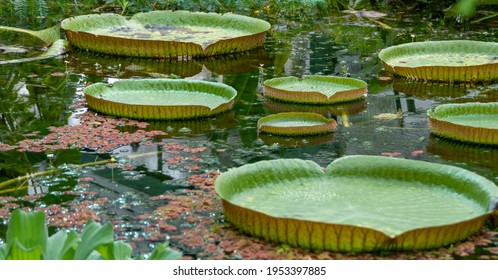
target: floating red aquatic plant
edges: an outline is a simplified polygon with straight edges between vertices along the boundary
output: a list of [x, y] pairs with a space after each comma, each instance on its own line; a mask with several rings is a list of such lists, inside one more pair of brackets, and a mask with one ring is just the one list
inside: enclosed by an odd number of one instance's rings
[[[156, 137], [165, 135], [165, 132], [156, 130], [152, 131], [147, 131], [139, 129], [132, 133], [120, 131], [117, 126], [135, 126], [139, 128], [144, 128], [148, 125], [147, 123], [124, 119], [117, 119], [107, 116], [103, 116], [90, 112], [77, 115], [81, 122], [80, 124], [73, 126], [67, 125], [60, 127], [56, 127], [52, 126], [48, 127], [50, 133], [44, 137], [39, 139], [25, 139], [19, 142], [15, 145], [0, 144], [0, 151], [6, 151], [16, 149], [21, 152], [29, 151], [32, 152], [42, 152], [48, 150], [63, 150], [75, 148], [88, 149], [101, 153], [109, 152], [121, 146], [137, 143], [152, 144], [149, 140]], [[36, 136], [37, 134], [31, 132], [30, 136]]]

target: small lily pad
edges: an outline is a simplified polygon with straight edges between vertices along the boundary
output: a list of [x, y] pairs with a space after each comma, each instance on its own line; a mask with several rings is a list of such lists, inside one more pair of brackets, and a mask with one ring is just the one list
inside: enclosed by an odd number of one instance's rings
[[461, 104], [446, 104], [440, 105], [433, 109], [427, 110], [431, 132], [437, 135], [455, 140], [480, 144], [494, 145], [498, 145], [498, 102], [482, 103], [472, 102]]
[[280, 135], [309, 135], [329, 133], [335, 130], [337, 125], [335, 119], [328, 119], [319, 114], [298, 112], [287, 112], [285, 113], [280, 113], [267, 116], [260, 118], [257, 125], [259, 130], [262, 132], [270, 133]]
[[433, 80], [449, 82], [454, 81], [488, 81], [498, 79], [498, 43], [464, 40], [451, 40], [447, 41], [435, 41], [408, 43], [384, 49], [378, 54], [386, 70], [397, 75], [407, 77], [412, 79]]
[[114, 14], [86, 15], [65, 19], [61, 24], [69, 41], [80, 48], [109, 54], [130, 56], [189, 59], [193, 57], [211, 56], [223, 54], [241, 52], [261, 46], [264, 42], [266, 33], [270, 28], [270, 24], [265, 21], [240, 15], [207, 13], [183, 11], [154, 11], [145, 13], [139, 13], [128, 19], [122, 16]]
[[330, 163], [325, 172], [317, 163], [298, 159], [285, 159], [257, 162], [224, 172], [215, 180], [215, 190], [221, 198], [225, 219], [244, 232], [267, 240], [319, 251], [324, 250], [351, 252], [389, 250], [414, 250], [435, 248], [463, 240], [478, 230], [488, 218], [495, 215], [498, 192], [496, 185], [487, 179], [462, 168], [420, 161], [377, 156], [347, 156]]
[[110, 85], [102, 83], [97, 83], [84, 88], [85, 97], [90, 108], [96, 111], [111, 115], [139, 119], [186, 119], [211, 116], [224, 112], [232, 108], [237, 91], [226, 84], [212, 82], [188, 80], [162, 79], [141, 79], [139, 80], [121, 80]]
[[300, 78], [291, 76], [271, 79], [264, 82], [264, 93], [271, 98], [287, 102], [315, 104], [327, 104], [351, 101], [359, 99], [364, 97], [367, 91], [367, 83], [361, 80], [352, 78], [329, 76], [311, 75]]

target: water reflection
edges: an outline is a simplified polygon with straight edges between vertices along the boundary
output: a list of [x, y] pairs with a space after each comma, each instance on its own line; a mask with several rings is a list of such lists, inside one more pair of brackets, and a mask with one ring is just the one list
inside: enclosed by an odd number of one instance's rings
[[477, 145], [450, 140], [431, 135], [427, 145], [427, 152], [433, 155], [435, 155], [445, 160], [457, 163], [463, 163], [469, 166], [477, 166], [491, 169], [496, 173], [498, 170], [498, 147], [491, 146]]
[[191, 77], [200, 74], [202, 70], [218, 74], [230, 74], [243, 73], [257, 69], [262, 65], [269, 64], [269, 59], [264, 48], [258, 48], [250, 51], [238, 54], [191, 60], [161, 59], [155, 59], [131, 57], [124, 57], [107, 55], [80, 50], [73, 50], [70, 54], [69, 60], [72, 71], [90, 76], [113, 77], [120, 78], [143, 77], [154, 77], [158, 78], [173, 77]]
[[265, 133], [259, 133], [258, 136], [265, 144], [270, 146], [274, 145], [283, 146], [295, 147], [304, 146], [314, 146], [326, 143], [332, 141], [336, 133], [328, 133], [320, 135], [304, 136], [282, 136]]
[[406, 94], [406, 95], [415, 96], [421, 98], [454, 98], [461, 97], [467, 94], [467, 91], [472, 88], [475, 88], [475, 85], [470, 84], [466, 83], [452, 83], [452, 84], [428, 81], [418, 81], [404, 78], [396, 77], [394, 80], [393, 87], [395, 91]]
[[[492, 86], [443, 85], [432, 83], [420, 83], [395, 79], [393, 84], [383, 84], [379, 77], [383, 72], [377, 57], [378, 51], [387, 46], [411, 41], [413, 33], [418, 40], [437, 38], [445, 39], [466, 36], [470, 39], [482, 38], [482, 32], [469, 27], [465, 30], [452, 30], [438, 22], [434, 22], [432, 27], [419, 21], [387, 17], [382, 20], [389, 28], [368, 20], [347, 16], [325, 18], [309, 24], [277, 26], [268, 35], [265, 47], [235, 56], [208, 58], [201, 60], [182, 61], [149, 59], [109, 56], [75, 50], [59, 61], [50, 60], [45, 63], [28, 63], [7, 68], [0, 68], [0, 121], [0, 142], [11, 143], [21, 140], [23, 133], [40, 130], [41, 137], [50, 125], [63, 125], [70, 106], [83, 86], [91, 82], [128, 78], [163, 77], [187, 78], [222, 82], [235, 88], [238, 94], [232, 111], [209, 119], [185, 121], [151, 122], [147, 129], [165, 131], [168, 135], [156, 141], [163, 144], [129, 146], [116, 150], [112, 157], [125, 158], [134, 155], [133, 166], [140, 167], [139, 173], [154, 178], [155, 190], [161, 190], [163, 186], [185, 176], [195, 168], [196, 162], [175, 163], [173, 155], [164, 148], [175, 141], [188, 146], [203, 143], [206, 149], [202, 154], [206, 161], [200, 167], [209, 170], [221, 170], [265, 159], [297, 157], [313, 160], [324, 166], [339, 156], [355, 154], [369, 154], [398, 153], [402, 157], [433, 161], [437, 153], [428, 152], [432, 145], [427, 126], [426, 110], [442, 102], [461, 102], [474, 99], [483, 100], [496, 99], [496, 88]], [[365, 98], [356, 102], [323, 106], [313, 106], [284, 103], [265, 98], [262, 94], [262, 81], [279, 76], [346, 75], [368, 81], [369, 92]], [[256, 123], [258, 119], [269, 114], [288, 111], [315, 112], [337, 120], [340, 125], [335, 134], [294, 139], [258, 134]], [[17, 165], [24, 169], [46, 159], [35, 157]], [[380, 114], [398, 114], [402, 116], [392, 119], [374, 118]], [[10, 171], [1, 173], [4, 178], [10, 178], [21, 171]], [[134, 175], [124, 173], [119, 184], [123, 184]], [[109, 180], [111, 172], [108, 168], [101, 177]], [[64, 73], [65, 76], [50, 75], [56, 72]], [[416, 157], [411, 155], [413, 151], [420, 151]], [[497, 37], [493, 32], [487, 40]], [[139, 185], [135, 180], [131, 185]]]

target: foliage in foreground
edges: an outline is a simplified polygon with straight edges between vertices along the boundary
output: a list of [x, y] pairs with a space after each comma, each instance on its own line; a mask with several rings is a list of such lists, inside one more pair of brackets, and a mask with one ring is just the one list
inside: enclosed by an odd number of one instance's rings
[[[44, 213], [39, 211], [31, 212], [25, 212], [18, 209], [13, 211], [9, 221], [6, 236], [6, 243], [0, 246], [0, 260], [97, 260], [101, 259], [108, 260], [127, 260], [131, 259], [132, 249], [130, 245], [122, 241], [113, 241], [114, 234], [111, 223], [107, 223], [103, 225], [90, 220], [80, 235], [73, 230], [67, 231], [63, 229], [49, 237], [47, 226], [45, 222]], [[178, 259], [182, 254], [172, 250], [165, 244], [159, 244], [150, 255], [149, 260], [165, 260]]]

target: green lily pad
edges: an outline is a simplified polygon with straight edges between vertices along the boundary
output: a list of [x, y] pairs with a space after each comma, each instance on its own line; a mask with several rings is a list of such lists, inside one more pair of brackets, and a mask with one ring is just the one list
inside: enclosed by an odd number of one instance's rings
[[[61, 55], [67, 52], [70, 48], [69, 42], [63, 39], [59, 39], [52, 44], [49, 48], [44, 51], [24, 53], [24, 52], [20, 53], [21, 57], [17, 56], [14, 58], [10, 57], [6, 60], [0, 60], [0, 65], [7, 64], [21, 63], [28, 62], [45, 59], [53, 58]], [[0, 49], [2, 49], [2, 46], [0, 46]]]
[[85, 97], [90, 108], [96, 111], [111, 115], [139, 119], [185, 119], [212, 116], [226, 111], [232, 108], [235, 97], [237, 93], [235, 89], [225, 84], [204, 81], [163, 79], [142, 79], [138, 80], [121, 80], [110, 85], [102, 83], [97, 83], [84, 88]]
[[9, 44], [31, 47], [45, 47], [50, 45], [59, 39], [60, 39], [60, 26], [57, 25], [43, 30], [35, 31], [26, 29], [4, 26], [0, 26], [0, 43], [11, 45]]
[[378, 54], [386, 70], [397, 75], [414, 79], [447, 81], [488, 81], [498, 79], [498, 43], [464, 40], [452, 40], [448, 41], [436, 41], [409, 43], [390, 47], [383, 50]]
[[65, 40], [60, 39], [60, 26], [55, 26], [42, 30], [37, 31], [5, 26], [0, 26], [0, 65], [27, 62], [43, 59], [52, 58], [63, 54], [69, 50], [69, 43]]
[[65, 19], [61, 24], [69, 41], [80, 48], [109, 54], [131, 56], [189, 59], [193, 57], [210, 56], [244, 51], [261, 46], [264, 42], [266, 33], [271, 25], [265, 21], [240, 15], [207, 13], [182, 11], [153, 11], [145, 13], [138, 13], [128, 20], [122, 16], [114, 14], [86, 15]]
[[269, 79], [264, 82], [264, 93], [271, 98], [287, 102], [317, 104], [327, 104], [351, 101], [359, 99], [364, 97], [367, 91], [367, 84], [363, 81], [358, 79], [341, 77], [329, 76], [310, 75], [299, 78], [294, 76]]
[[446, 104], [440, 105], [433, 109], [427, 110], [431, 132], [437, 135], [455, 140], [480, 144], [498, 145], [498, 102], [482, 103], [473, 102], [461, 104]]
[[333, 132], [336, 128], [337, 125], [335, 119], [328, 119], [319, 114], [298, 112], [287, 112], [270, 115], [260, 118], [257, 123], [258, 129], [262, 132], [270, 133], [280, 135], [310, 135], [328, 133]]
[[246, 233], [260, 237], [272, 242], [278, 242], [313, 250], [326, 250], [350, 252], [388, 250], [410, 250], [435, 248], [463, 240], [477, 231], [491, 215], [496, 215], [498, 188], [491, 181], [467, 170], [451, 166], [419, 161], [375, 156], [349, 156], [334, 160], [325, 171], [315, 162], [296, 159], [284, 159], [258, 162], [233, 169], [221, 174], [215, 181], [215, 188], [222, 201], [225, 219]]

